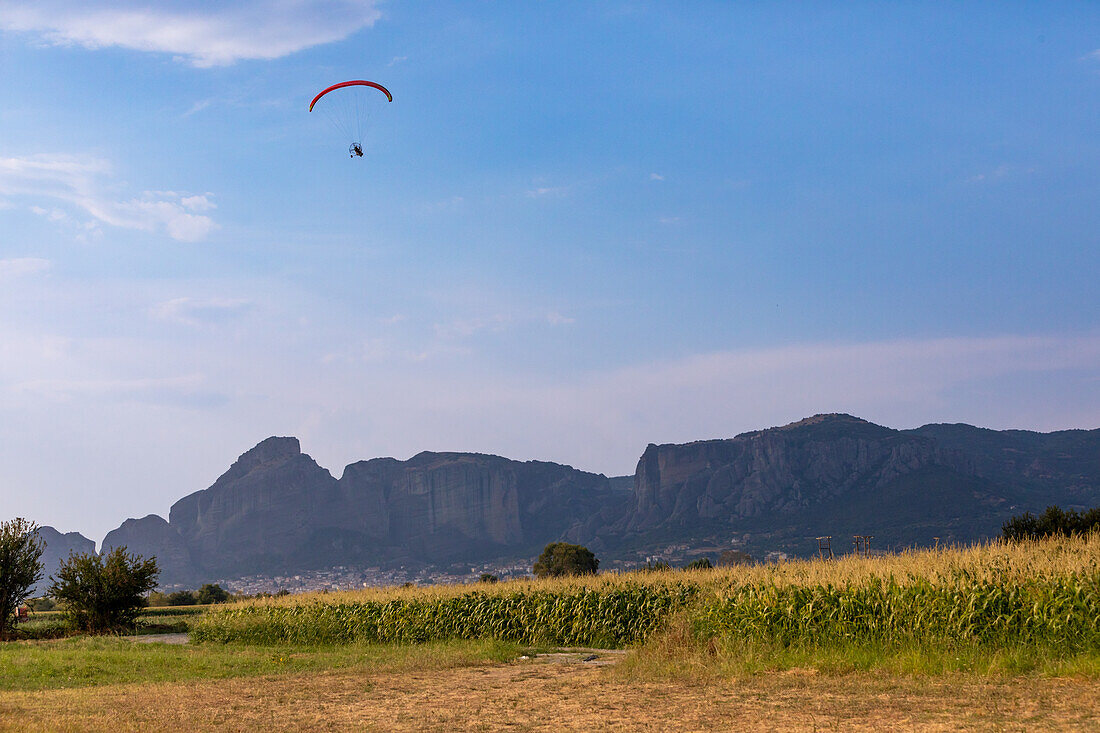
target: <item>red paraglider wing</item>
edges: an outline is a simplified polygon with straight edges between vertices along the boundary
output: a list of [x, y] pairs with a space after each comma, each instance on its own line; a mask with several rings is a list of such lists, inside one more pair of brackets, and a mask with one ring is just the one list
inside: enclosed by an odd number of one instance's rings
[[386, 88], [379, 84], [371, 81], [361, 80], [352, 80], [333, 85], [323, 90], [314, 97], [309, 106], [310, 112], [318, 100], [325, 95], [334, 90], [351, 86], [365, 86], [377, 89], [384, 93], [390, 103], [393, 101], [392, 95]]

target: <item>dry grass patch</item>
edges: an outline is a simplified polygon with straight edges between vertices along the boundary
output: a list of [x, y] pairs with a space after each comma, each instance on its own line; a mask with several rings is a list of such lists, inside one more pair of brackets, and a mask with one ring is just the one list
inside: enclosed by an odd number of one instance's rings
[[134, 685], [0, 694], [0, 730], [143, 730], [185, 726], [197, 730], [298, 730], [302, 729], [548, 731], [575, 730], [921, 730], [1089, 730], [1100, 726], [1100, 683], [1093, 680], [1029, 678], [991, 680], [972, 677], [923, 679], [861, 674], [831, 677], [800, 671], [705, 683], [683, 681], [625, 682], [606, 669], [580, 663], [548, 664], [535, 659], [529, 662], [394, 674], [342, 671], [201, 682]]

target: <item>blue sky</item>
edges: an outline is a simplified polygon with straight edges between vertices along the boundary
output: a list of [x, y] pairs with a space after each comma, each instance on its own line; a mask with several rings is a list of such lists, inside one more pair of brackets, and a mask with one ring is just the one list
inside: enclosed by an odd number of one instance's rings
[[[630, 473], [645, 444], [726, 436], [840, 410], [897, 428], [944, 421], [1041, 430], [1100, 426], [1100, 6], [1090, 3], [386, 3], [341, 1], [100, 3], [0, 1], [0, 511], [96, 538], [131, 516], [162, 513], [179, 497], [209, 485], [239, 454], [270, 434], [291, 435], [336, 476], [351, 460], [432, 450], [470, 450], [562, 462], [608, 475]], [[394, 103], [372, 105], [363, 159], [349, 160], [346, 139], [324, 118], [305, 110], [316, 91], [354, 77], [377, 80], [393, 91]]]

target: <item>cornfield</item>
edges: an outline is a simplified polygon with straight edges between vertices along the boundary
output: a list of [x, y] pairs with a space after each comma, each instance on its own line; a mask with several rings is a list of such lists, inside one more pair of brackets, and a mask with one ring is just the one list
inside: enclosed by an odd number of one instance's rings
[[200, 641], [316, 644], [321, 643], [388, 642], [414, 643], [461, 638], [494, 638], [509, 641], [552, 645], [620, 647], [640, 642], [673, 612], [685, 608], [698, 589], [682, 583], [646, 586], [627, 582], [614, 588], [580, 588], [568, 593], [540, 590], [503, 594], [474, 591], [455, 596], [432, 596], [378, 600], [327, 602], [317, 599], [298, 605], [265, 604], [247, 605], [207, 614], [193, 628], [192, 637]]
[[274, 644], [281, 643], [419, 642], [460, 638], [492, 638], [529, 644], [618, 647], [638, 645], [676, 614], [686, 614], [697, 637], [726, 636], [783, 643], [800, 641], [915, 642], [952, 640], [996, 644], [1043, 644], [1068, 649], [1100, 649], [1100, 534], [1016, 544], [991, 544], [826, 561], [813, 560], [711, 570], [610, 574], [584, 578], [404, 589], [372, 589], [247, 602], [212, 609], [192, 624], [192, 637], [198, 641]]

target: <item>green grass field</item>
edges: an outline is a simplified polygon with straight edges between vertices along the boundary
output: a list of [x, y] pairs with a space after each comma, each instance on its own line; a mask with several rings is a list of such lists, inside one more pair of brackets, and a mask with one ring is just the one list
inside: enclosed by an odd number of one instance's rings
[[315, 646], [281, 645], [277, 647], [233, 644], [221, 645], [139, 643], [115, 637], [74, 637], [47, 641], [6, 643], [0, 646], [0, 691], [27, 691], [138, 683], [175, 682], [352, 669], [375, 671], [429, 670], [454, 666], [505, 661], [523, 653], [516, 645], [489, 640], [411, 645], [335, 645]]

